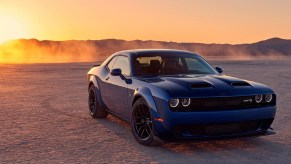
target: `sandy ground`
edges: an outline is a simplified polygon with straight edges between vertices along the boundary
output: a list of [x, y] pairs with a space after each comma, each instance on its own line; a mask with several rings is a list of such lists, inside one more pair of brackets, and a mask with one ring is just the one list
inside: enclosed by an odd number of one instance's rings
[[278, 106], [277, 115], [273, 127], [276, 133], [275, 135], [252, 138], [234, 139], [210, 141], [180, 142], [166, 143], [160, 146], [152, 147], [146, 147], [138, 144], [133, 138], [128, 124], [110, 115], [107, 119], [98, 120], [90, 118], [87, 107], [86, 73], [93, 63], [55, 64], [11, 65], [0, 65], [0, 163], [24, 162], [49, 163], [63, 162], [70, 163], [129, 163], [187, 163], [191, 162], [204, 163], [270, 163], [291, 163], [291, 61], [211, 61], [213, 65], [223, 67], [226, 74], [267, 84], [275, 90], [278, 96]]

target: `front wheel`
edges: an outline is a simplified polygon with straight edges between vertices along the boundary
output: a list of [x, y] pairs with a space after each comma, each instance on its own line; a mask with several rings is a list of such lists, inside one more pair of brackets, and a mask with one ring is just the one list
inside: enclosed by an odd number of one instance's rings
[[99, 102], [97, 98], [96, 89], [94, 85], [91, 85], [89, 89], [89, 93], [88, 102], [89, 110], [91, 117], [96, 118], [106, 118], [108, 114], [108, 112], [104, 109], [103, 109], [99, 103]]
[[154, 140], [153, 127], [153, 125], [150, 111], [148, 106], [144, 99], [138, 99], [133, 106], [133, 110], [131, 118], [131, 125], [132, 133], [137, 142], [138, 142], [144, 145], [148, 146], [152, 145], [156, 145], [157, 143], [158, 142]]

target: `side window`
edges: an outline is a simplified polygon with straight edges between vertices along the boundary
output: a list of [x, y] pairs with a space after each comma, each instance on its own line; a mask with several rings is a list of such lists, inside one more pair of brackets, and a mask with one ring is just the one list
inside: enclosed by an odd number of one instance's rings
[[119, 56], [115, 56], [107, 65], [107, 69], [108, 67], [109, 71], [112, 70], [114, 63], [115, 65], [116, 60], [118, 57]]
[[113, 69], [117, 68], [121, 69], [123, 75], [128, 76], [130, 76], [130, 66], [128, 58], [124, 56], [118, 56], [118, 57], [113, 67]]

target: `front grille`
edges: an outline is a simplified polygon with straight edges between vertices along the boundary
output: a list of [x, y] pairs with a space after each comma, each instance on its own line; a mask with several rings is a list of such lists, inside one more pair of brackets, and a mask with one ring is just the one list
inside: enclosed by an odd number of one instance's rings
[[251, 96], [231, 97], [225, 97], [205, 98], [191, 98], [191, 102], [189, 106], [187, 107], [183, 107], [180, 103], [177, 107], [173, 108], [170, 108], [171, 111], [176, 112], [185, 112], [206, 111], [212, 111], [229, 110], [242, 109], [255, 108], [271, 106], [275, 106], [276, 104], [276, 98], [274, 93], [273, 95], [273, 100], [269, 103], [264, 102], [264, 101], [260, 103], [259, 104], [255, 102], [254, 97], [255, 96]]
[[226, 135], [242, 133], [246, 133], [250, 132], [261, 131], [267, 130], [271, 124], [273, 120], [274, 119], [268, 119], [264, 120], [260, 120], [250, 121], [231, 123], [218, 124], [200, 125], [179, 125], [174, 127], [174, 135], [177, 137], [186, 137], [205, 136], [209, 136]]

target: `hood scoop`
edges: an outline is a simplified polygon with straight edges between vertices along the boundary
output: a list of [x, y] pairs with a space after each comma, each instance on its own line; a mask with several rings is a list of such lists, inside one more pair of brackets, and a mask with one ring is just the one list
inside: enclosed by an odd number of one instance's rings
[[237, 81], [235, 82], [231, 82], [231, 86], [236, 87], [241, 87], [248, 86], [252, 86], [250, 84], [244, 81]]
[[195, 83], [190, 85], [191, 90], [192, 89], [201, 88], [210, 88], [214, 87], [210, 84], [205, 82], [206, 83]]

